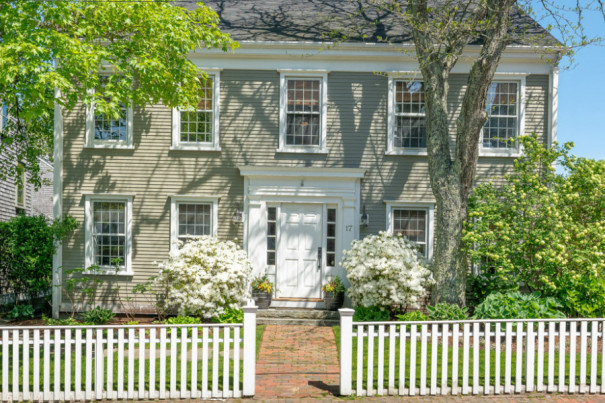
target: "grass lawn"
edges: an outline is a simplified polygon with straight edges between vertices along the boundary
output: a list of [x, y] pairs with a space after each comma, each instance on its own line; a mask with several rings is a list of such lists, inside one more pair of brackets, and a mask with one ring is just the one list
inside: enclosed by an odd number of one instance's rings
[[[218, 390], [223, 390], [224, 362], [224, 344], [219, 342], [219, 356], [215, 363], [213, 359], [212, 332], [210, 330], [210, 342], [208, 348], [208, 389], [213, 390], [213, 380], [217, 381]], [[124, 346], [124, 390], [128, 390], [128, 383], [132, 382], [135, 390], [138, 390], [140, 359], [138, 345], [134, 345], [134, 361], [131, 369], [129, 363], [129, 347], [127, 342]], [[180, 390], [182, 364], [182, 343], [178, 343], [176, 347], [176, 366], [172, 368], [171, 345], [169, 341], [166, 345], [166, 390], [170, 390], [171, 378], [171, 372], [175, 373], [176, 387]], [[48, 367], [50, 385], [54, 385], [55, 361], [55, 349], [51, 344], [47, 363], [44, 358], [45, 353], [43, 345], [40, 345], [40, 368], [39, 375], [41, 390], [44, 382], [44, 368]], [[113, 391], [118, 390], [118, 367], [117, 332], [114, 331], [113, 351], [108, 353], [105, 346], [105, 358], [104, 362], [105, 378], [104, 383], [107, 383], [107, 357], [111, 354], [112, 366]], [[198, 336], [197, 369], [197, 382], [198, 390], [202, 390], [202, 336], [200, 330]], [[192, 375], [192, 343], [188, 342], [187, 346], [186, 361], [184, 365], [186, 384], [191, 385]], [[75, 355], [75, 346], [72, 344], [69, 358], [70, 368], [70, 390], [74, 391], [76, 386]], [[159, 342], [156, 340], [155, 367], [154, 373], [155, 377], [154, 385], [156, 391], [160, 389], [160, 359]], [[59, 354], [61, 373], [60, 378], [61, 390], [65, 390], [65, 370], [66, 358], [63, 345]], [[84, 343], [82, 347], [81, 372], [81, 389], [85, 391], [86, 379], [86, 349]], [[13, 377], [13, 355], [12, 344], [9, 348], [8, 361], [10, 369], [7, 375], [9, 390], [12, 391]], [[233, 391], [234, 373], [233, 345], [231, 346], [229, 357], [229, 389]], [[149, 349], [147, 346], [145, 364], [145, 390], [149, 390], [150, 382], [150, 369]], [[29, 348], [29, 391], [33, 390], [33, 347]], [[265, 326], [260, 324], [256, 330], [256, 355], [258, 356]], [[21, 345], [19, 355], [19, 390], [23, 390], [23, 350]], [[243, 370], [243, 341], [240, 348], [239, 376], [239, 389], [242, 390]], [[91, 383], [94, 389], [95, 362], [91, 358]], [[0, 363], [4, 358], [0, 350]], [[51, 331], [51, 339], [54, 337]]]
[[[479, 367], [478, 376], [481, 387], [485, 384], [485, 361], [486, 355], [484, 343], [482, 343], [479, 353]], [[421, 373], [421, 352], [420, 337], [418, 337], [416, 346], [415, 385], [419, 388]], [[493, 386], [495, 382], [495, 361], [496, 355], [492, 337], [492, 343], [489, 353], [489, 383]], [[431, 374], [432, 346], [430, 336], [427, 341], [426, 362], [426, 370], [427, 388], [430, 384]], [[373, 352], [373, 378], [374, 390], [377, 386], [378, 368], [378, 338], [375, 336]], [[409, 388], [410, 364], [410, 341], [408, 336], [406, 341], [405, 360], [405, 387]], [[442, 354], [443, 348], [441, 342], [437, 346], [437, 386], [442, 387]], [[388, 337], [384, 344], [384, 382], [386, 387], [388, 381], [389, 359], [390, 348]], [[356, 388], [357, 370], [357, 337], [353, 337], [353, 348], [352, 371], [353, 387]], [[505, 343], [502, 341], [500, 353], [500, 386], [504, 386], [505, 366]], [[400, 378], [399, 367], [400, 348], [399, 341], [396, 339], [395, 352], [395, 386], [398, 387]], [[366, 385], [368, 370], [367, 366], [368, 358], [368, 349], [366, 336], [363, 347], [363, 384]], [[459, 389], [462, 385], [463, 357], [463, 350], [461, 346], [458, 350], [458, 377], [457, 385]], [[580, 385], [580, 346], [578, 342], [576, 348], [575, 384]], [[513, 350], [511, 356], [511, 385], [516, 385], [516, 350]], [[452, 345], [448, 349], [448, 359], [447, 385], [452, 386]], [[555, 349], [554, 367], [554, 384], [558, 385], [559, 363], [558, 344]], [[473, 359], [474, 351], [471, 343], [469, 347], [469, 385], [472, 385], [473, 373]], [[544, 384], [548, 385], [548, 350], [545, 348], [544, 359]], [[597, 382], [600, 386], [601, 378], [601, 354], [597, 355]], [[334, 325], [333, 330], [340, 355], [340, 327]], [[568, 385], [570, 368], [569, 363], [569, 353], [565, 358], [565, 378]], [[526, 365], [524, 361], [521, 366], [521, 384], [526, 385], [525, 377]], [[590, 354], [587, 356], [587, 383], [590, 384], [591, 371], [590, 366]], [[534, 385], [536, 384], [537, 354], [536, 348], [534, 364]], [[569, 338], [566, 345], [569, 346]]]

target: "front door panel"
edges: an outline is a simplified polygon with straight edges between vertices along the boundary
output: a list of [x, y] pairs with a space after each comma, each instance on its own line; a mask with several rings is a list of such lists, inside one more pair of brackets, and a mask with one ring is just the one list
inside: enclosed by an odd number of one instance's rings
[[277, 265], [277, 284], [278, 298], [320, 298], [321, 272], [318, 268], [318, 249], [322, 244], [322, 213], [323, 209], [321, 205], [289, 204], [282, 205], [280, 217], [280, 230], [278, 242]]

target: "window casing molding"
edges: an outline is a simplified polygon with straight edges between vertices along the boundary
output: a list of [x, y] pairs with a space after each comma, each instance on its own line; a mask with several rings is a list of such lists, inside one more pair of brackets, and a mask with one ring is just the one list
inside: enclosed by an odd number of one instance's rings
[[396, 98], [396, 84], [398, 81], [415, 82], [423, 82], [423, 77], [419, 71], [411, 71], [407, 72], [394, 72], [388, 73], [388, 86], [387, 109], [387, 146], [386, 155], [427, 156], [427, 147], [410, 148], [395, 147], [395, 133], [397, 125], [396, 122], [395, 106]]
[[[92, 194], [85, 196], [85, 274], [120, 275], [130, 276], [133, 275], [132, 264], [132, 215], [133, 195], [103, 194]], [[125, 203], [125, 245], [124, 243], [125, 254], [124, 269], [117, 272], [113, 266], [101, 266], [99, 270], [92, 272], [87, 269], [95, 264], [95, 253], [93, 239], [94, 214], [93, 207], [93, 202], [121, 202]]]
[[172, 108], [172, 139], [171, 150], [200, 151], [221, 151], [220, 143], [220, 74], [221, 69], [201, 69], [207, 73], [207, 76], [213, 80], [212, 99], [212, 142], [181, 142], [181, 109], [177, 108]]
[[385, 201], [387, 213], [386, 216], [386, 228], [389, 233], [393, 235], [394, 227], [393, 210], [398, 209], [421, 210], [426, 211], [426, 231], [427, 235], [426, 248], [427, 253], [426, 255], [428, 260], [432, 261], [433, 257], [434, 239], [434, 216], [435, 204], [431, 202], [411, 202], [389, 201]]
[[481, 132], [479, 144], [479, 157], [519, 157], [522, 153], [523, 150], [521, 145], [519, 144], [518, 137], [525, 134], [525, 120], [526, 98], [526, 73], [495, 73], [492, 83], [515, 83], [518, 85], [517, 120], [517, 138], [514, 147], [506, 148], [497, 148], [483, 147], [483, 128]]
[[[328, 154], [326, 143], [327, 127], [327, 80], [328, 71], [323, 70], [319, 71], [307, 70], [277, 70], [280, 74], [280, 96], [279, 119], [279, 147], [276, 152], [293, 153], [305, 153]], [[287, 126], [288, 80], [295, 80], [298, 79], [319, 79], [320, 83], [320, 112], [319, 145], [288, 145], [286, 140], [287, 130]]]
[[85, 148], [99, 148], [122, 149], [134, 149], [133, 136], [133, 110], [132, 106], [126, 107], [126, 137], [125, 141], [119, 140], [98, 140], [94, 138], [95, 130], [95, 105], [93, 101], [86, 109], [86, 137]]
[[170, 198], [171, 211], [170, 238], [170, 250], [177, 250], [177, 243], [179, 236], [179, 204], [210, 204], [211, 206], [210, 216], [211, 220], [210, 227], [210, 235], [215, 237], [217, 236], [218, 218], [218, 208], [219, 196], [187, 195], [171, 195]]
[[27, 205], [27, 177], [25, 172], [21, 172], [21, 184], [15, 183], [15, 207], [18, 209], [25, 210]]

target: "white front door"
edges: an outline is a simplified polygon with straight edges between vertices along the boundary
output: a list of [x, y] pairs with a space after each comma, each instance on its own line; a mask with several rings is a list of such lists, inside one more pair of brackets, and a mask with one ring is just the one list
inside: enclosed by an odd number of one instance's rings
[[277, 294], [279, 298], [320, 298], [321, 276], [321, 261], [318, 257], [322, 243], [322, 216], [323, 206], [319, 204], [282, 204], [280, 218], [280, 229], [278, 237], [278, 245], [276, 271]]

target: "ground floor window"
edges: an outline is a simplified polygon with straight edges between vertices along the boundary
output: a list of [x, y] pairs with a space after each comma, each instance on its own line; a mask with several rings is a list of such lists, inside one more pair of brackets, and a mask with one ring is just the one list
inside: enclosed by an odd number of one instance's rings
[[326, 267], [336, 267], [336, 208], [327, 208], [326, 227]]
[[434, 207], [430, 204], [403, 204], [399, 205], [389, 203], [387, 225], [390, 232], [394, 234], [399, 234], [418, 245], [419, 251], [427, 258], [432, 258], [433, 230], [433, 215]]
[[95, 266], [102, 270], [110, 272], [130, 272], [131, 219], [132, 205], [132, 198], [128, 196], [100, 195], [87, 196], [86, 203], [86, 269]]
[[277, 222], [277, 207], [267, 207], [267, 252], [266, 265], [272, 266], [276, 264], [276, 252]]
[[171, 247], [175, 247], [177, 241], [186, 242], [194, 238], [205, 235], [216, 236], [217, 211], [218, 197], [202, 197], [180, 196], [171, 196]]

